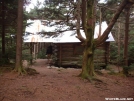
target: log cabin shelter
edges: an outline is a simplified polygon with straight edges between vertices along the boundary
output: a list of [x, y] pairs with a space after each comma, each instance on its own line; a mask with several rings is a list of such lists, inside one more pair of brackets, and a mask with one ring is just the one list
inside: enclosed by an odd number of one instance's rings
[[[76, 34], [77, 35], [75, 30], [71, 31], [66, 31], [59, 34], [55, 37], [53, 35], [51, 36], [47, 35], [43, 36], [35, 34], [32, 34], [25, 37], [24, 40], [25, 43], [34, 43], [34, 47], [33, 49], [34, 53], [34, 57], [36, 57], [35, 53], [36, 54], [38, 54], [40, 47], [42, 46], [46, 48], [51, 42], [53, 46], [53, 55], [54, 65], [59, 66], [65, 67], [66, 66], [76, 66], [80, 67], [82, 64], [82, 58], [84, 47], [79, 40], [79, 39], [76, 38]], [[110, 50], [110, 42], [113, 42], [114, 40], [114, 39], [111, 32], [110, 32], [106, 41], [106, 42], [96, 49], [95, 54], [94, 61], [95, 65], [104, 66], [106, 66], [108, 64], [110, 57], [109, 48]], [[99, 25], [96, 25], [95, 29], [94, 38], [97, 38], [99, 34]], [[107, 27], [107, 26], [106, 22], [102, 22], [101, 29], [101, 35]], [[39, 32], [41, 30], [39, 26], [39, 20], [37, 25], [33, 25], [37, 27], [37, 29], [35, 28]], [[54, 30], [53, 32], [49, 32], [54, 28], [48, 28], [48, 33], [54, 33]], [[85, 37], [84, 34], [83, 30], [81, 30], [81, 33], [83, 37]], [[30, 32], [30, 30], [34, 28], [28, 28], [26, 31]], [[33, 33], [38, 32], [36, 31], [32, 30], [31, 32]], [[38, 25], [38, 28], [37, 26]], [[33, 31], [35, 32], [32, 32]]]

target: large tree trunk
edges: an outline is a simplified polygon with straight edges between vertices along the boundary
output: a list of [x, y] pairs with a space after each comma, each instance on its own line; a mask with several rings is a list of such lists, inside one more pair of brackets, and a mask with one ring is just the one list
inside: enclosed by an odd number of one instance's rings
[[17, 27], [17, 40], [16, 45], [17, 43], [16, 48], [16, 60], [15, 71], [16, 71], [20, 74], [21, 74], [26, 71], [24, 69], [22, 66], [22, 40], [23, 26], [23, 0], [18, 0], [18, 12]]
[[85, 3], [87, 7], [86, 9], [87, 11], [87, 23], [84, 24], [87, 24], [83, 26], [86, 26], [85, 31], [84, 29], [86, 37], [85, 44], [85, 48], [83, 54], [83, 58], [82, 71], [80, 75], [82, 78], [85, 78], [90, 80], [90, 76], [91, 78], [94, 74], [94, 65], [93, 61], [94, 51], [94, 42], [93, 44], [94, 36], [94, 30], [95, 24], [94, 9], [94, 0], [88, 0], [87, 3]]

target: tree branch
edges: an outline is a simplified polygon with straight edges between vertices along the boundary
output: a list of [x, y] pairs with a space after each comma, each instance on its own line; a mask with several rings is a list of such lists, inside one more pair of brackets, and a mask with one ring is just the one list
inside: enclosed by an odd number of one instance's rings
[[98, 46], [103, 43], [105, 42], [108, 37], [108, 35], [116, 22], [120, 15], [122, 11], [126, 6], [128, 4], [128, 0], [124, 0], [120, 5], [118, 9], [117, 9], [115, 14], [114, 15], [114, 16], [110, 22], [107, 28], [103, 33], [101, 37], [97, 39], [97, 46]]
[[80, 30], [80, 17], [81, 19], [80, 12], [80, 0], [78, 0], [76, 11], [77, 22], [76, 27], [77, 34], [76, 38], [78, 38], [81, 42], [85, 42], [85, 38], [81, 35]]

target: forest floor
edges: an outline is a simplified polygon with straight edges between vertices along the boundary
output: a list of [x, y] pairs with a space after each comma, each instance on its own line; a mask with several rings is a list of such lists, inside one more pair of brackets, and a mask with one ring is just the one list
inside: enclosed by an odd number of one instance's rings
[[52, 66], [52, 67], [48, 66], [45, 59], [37, 59], [35, 63], [31, 66], [29, 67], [34, 69], [40, 74], [32, 75], [28, 75], [18, 76], [18, 74], [14, 72], [8, 72], [8, 71], [0, 73], [0, 101], [105, 101], [109, 99], [107, 98], [112, 98], [108, 100], [116, 100], [125, 101], [129, 100], [134, 101], [134, 77], [126, 77], [120, 74], [121, 73], [115, 73], [119, 70], [116, 66], [112, 65], [108, 66], [115, 71], [109, 70], [100, 70], [98, 74], [97, 72], [97, 77], [102, 81], [93, 81], [92, 83], [87, 80], [78, 77], [81, 71], [81, 69], [75, 68], [60, 68]]

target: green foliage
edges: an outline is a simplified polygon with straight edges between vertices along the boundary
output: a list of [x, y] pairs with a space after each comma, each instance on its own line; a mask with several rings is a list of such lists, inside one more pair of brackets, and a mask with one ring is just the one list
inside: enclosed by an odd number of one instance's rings
[[124, 73], [125, 72], [126, 72], [134, 70], [134, 64], [129, 65], [131, 66], [123, 66]]
[[40, 52], [38, 54], [37, 58], [44, 59], [46, 58], [46, 51], [47, 50], [44, 49], [40, 50]]
[[128, 71], [129, 70], [130, 71], [134, 71], [134, 63], [132, 63], [129, 67]]
[[120, 53], [119, 55], [118, 52], [118, 47], [115, 43], [111, 43], [110, 46], [110, 63], [114, 64], [123, 65], [123, 48], [121, 48]]
[[63, 14], [67, 14], [67, 8], [66, 10], [68, 2], [69, 1], [63, 0], [58, 1], [60, 0], [57, 1], [57, 0], [52, 1], [54, 0], [45, 0], [44, 3], [43, 7], [39, 6], [42, 4], [39, 2], [38, 1], [36, 6], [34, 6], [34, 9], [30, 9], [32, 10], [28, 13], [25, 14], [30, 18], [34, 18], [33, 19], [37, 18], [38, 19], [53, 20], [64, 20], [66, 19], [66, 15]]
[[[0, 50], [0, 55], [1, 56], [3, 57], [0, 57], [0, 61], [0, 65], [5, 65], [11, 63], [15, 63], [16, 55], [16, 47], [13, 43], [12, 45], [9, 46], [9, 44], [6, 48], [6, 50], [5, 55], [2, 55], [1, 53], [2, 53]], [[31, 55], [28, 47], [24, 45], [22, 49], [23, 49], [22, 52], [22, 60], [26, 60], [29, 61], [33, 59], [32, 55]], [[0, 49], [1, 51], [1, 47], [0, 45]]]
[[30, 47], [28, 45], [24, 44], [22, 48], [23, 49], [22, 52], [22, 60], [26, 60], [31, 64], [32, 64], [33, 58], [32, 54], [30, 52]]
[[[116, 43], [111, 43], [110, 46], [110, 59], [114, 61], [116, 60], [118, 56], [116, 55], [118, 55], [117, 50], [118, 47], [114, 44]], [[115, 50], [116, 50], [116, 51], [115, 52]]]
[[134, 66], [133, 68], [134, 65], [130, 65], [132, 66], [123, 66], [123, 75], [124, 73], [127, 77], [129, 75], [129, 71], [134, 70]]
[[[1, 57], [0, 58], [0, 65], [3, 65], [11, 63], [10, 62], [10, 60], [15, 60], [16, 53], [15, 50], [15, 46], [14, 45], [12, 46], [7, 46], [6, 49], [5, 54], [1, 54], [2, 52], [0, 50], [0, 56], [3, 56]], [[0, 48], [1, 50], [1, 46]]]
[[82, 55], [79, 55], [79, 60], [77, 64], [82, 65], [83, 57]]
[[[19, 0], [4, 0], [4, 6], [5, 16], [3, 15], [5, 19], [4, 22], [5, 26], [6, 24], [6, 29], [8, 29], [8, 34], [13, 28], [14, 30], [16, 26], [17, 12], [17, 1]], [[0, 18], [2, 22], [2, 16], [1, 15], [0, 17]], [[1, 6], [3, 5], [1, 2], [0, 7], [3, 8]], [[0, 12], [0, 16], [1, 14], [2, 15], [3, 12]], [[11, 33], [13, 34], [12, 31]]]
[[22, 59], [24, 60], [31, 61], [29, 60], [33, 59], [32, 55], [30, 54], [29, 49], [26, 49], [22, 50]]
[[128, 57], [129, 57], [128, 62], [130, 66], [133, 62], [134, 64], [134, 39], [133, 41], [134, 35], [134, 31], [131, 31], [130, 33], [130, 37], [128, 49], [128, 54], [129, 52]]
[[4, 57], [2, 58], [0, 58], [0, 66], [4, 65], [5, 64], [9, 64], [9, 59]]
[[[101, 67], [106, 65], [104, 61], [101, 61], [103, 57], [103, 55], [105, 51], [100, 49], [96, 49], [94, 52], [94, 68], [97, 69], [101, 69], [103, 68]], [[103, 66], [103, 64], [104, 64], [104, 65]]]
[[133, 65], [134, 61], [134, 54], [133, 49], [134, 51], [134, 45], [133, 47], [134, 43], [134, 39], [133, 41], [134, 35], [134, 33], [132, 29], [129, 34], [129, 38], [128, 53], [128, 66], [124, 66], [124, 58], [123, 60], [124, 56], [123, 58], [124, 54], [123, 56], [124, 52], [123, 54], [124, 50], [124, 46], [123, 45], [125, 44], [121, 43], [120, 42], [121, 46], [120, 49], [121, 47], [120, 51], [120, 55], [119, 57], [118, 51], [118, 47], [116, 43], [114, 42], [115, 43], [111, 43], [111, 45], [110, 49], [111, 47], [110, 51], [111, 63], [117, 64], [123, 67], [123, 75], [124, 73], [127, 77], [129, 74], [129, 72], [134, 71], [134, 63]]

